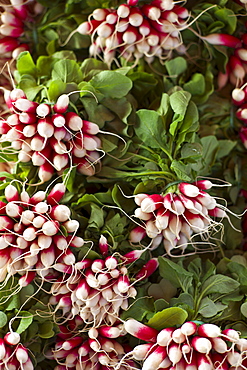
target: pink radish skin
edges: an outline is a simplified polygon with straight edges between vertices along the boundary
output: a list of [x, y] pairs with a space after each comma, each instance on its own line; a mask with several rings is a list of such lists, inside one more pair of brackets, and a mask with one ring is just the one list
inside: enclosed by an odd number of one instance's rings
[[20, 341], [20, 335], [18, 333], [14, 332], [8, 332], [4, 337], [4, 342], [10, 345], [15, 345], [19, 343]]
[[130, 25], [134, 26], [135, 27], [139, 27], [143, 22], [143, 16], [141, 11], [137, 8], [131, 8], [130, 11], [129, 18], [128, 18]]
[[211, 356], [212, 362], [215, 368], [217, 368], [219, 370], [228, 370], [229, 368], [229, 364], [227, 362], [225, 355], [221, 355], [217, 353], [213, 353]]
[[28, 354], [28, 352], [26, 348], [25, 348], [20, 344], [19, 344], [16, 350], [15, 355], [18, 361], [22, 364], [27, 362], [29, 357]]
[[21, 123], [28, 124], [32, 124], [36, 122], [37, 120], [37, 118], [35, 114], [31, 113], [26, 113], [24, 112], [19, 114], [19, 120]]
[[5, 196], [8, 202], [14, 201], [18, 201], [20, 200], [18, 191], [17, 190], [14, 185], [8, 185], [5, 189]]
[[175, 330], [174, 331], [172, 334], [172, 340], [176, 343], [183, 343], [186, 339], [185, 335], [181, 332], [181, 328], [179, 328]]
[[4, 341], [1, 337], [0, 340], [0, 360], [1, 360], [5, 357], [6, 353], [6, 349], [5, 346]]
[[64, 349], [68, 351], [81, 344], [82, 344], [83, 340], [83, 338], [81, 337], [75, 337], [69, 340], [64, 342], [62, 346], [62, 349]]
[[126, 18], [128, 17], [130, 13], [130, 9], [128, 5], [127, 4], [123, 4], [119, 6], [117, 10], [117, 15], [121, 18]]
[[99, 248], [102, 255], [105, 256], [108, 254], [109, 246], [108, 248], [107, 239], [103, 236], [105, 235], [101, 235], [99, 241]]
[[237, 49], [235, 52], [235, 55], [244, 62], [247, 62], [247, 49], [243, 48], [239, 48], [241, 49]]
[[20, 19], [25, 20], [26, 20], [28, 16], [28, 12], [27, 8], [24, 3], [17, 0], [10, 0], [10, 3], [13, 5], [15, 13], [17, 14]]
[[197, 186], [187, 183], [180, 183], [178, 186], [179, 191], [183, 193], [186, 196], [191, 197], [195, 197], [199, 195], [199, 190]]
[[232, 99], [234, 104], [238, 106], [240, 106], [244, 103], [245, 99], [245, 94], [244, 90], [243, 90], [239, 88], [235, 88], [232, 92]]
[[101, 335], [108, 338], [118, 338], [120, 335], [120, 331], [117, 327], [103, 326], [101, 328], [100, 326], [98, 330], [99, 334], [100, 335]]
[[188, 321], [190, 322], [185, 322], [181, 327], [181, 331], [185, 336], [189, 336], [195, 334], [195, 333], [197, 329], [197, 327], [196, 323], [192, 322]]
[[140, 194], [135, 195], [134, 200], [137, 205], [140, 206], [142, 202], [145, 198], [149, 197], [149, 196], [148, 194], [144, 194], [140, 193]]
[[166, 349], [162, 347], [158, 346], [152, 353], [148, 355], [143, 364], [142, 370], [151, 370], [159, 368], [160, 365], [166, 357], [167, 355]]
[[209, 354], [210, 350], [212, 349], [212, 345], [209, 339], [202, 337], [196, 336], [192, 338], [192, 340], [191, 344], [194, 349], [198, 352], [200, 353], [204, 353]]
[[157, 343], [161, 346], [166, 346], [171, 342], [172, 338], [172, 333], [174, 332], [175, 328], [166, 328], [162, 330], [158, 333], [157, 339]]
[[233, 36], [226, 34], [219, 34], [215, 33], [207, 36], [201, 37], [204, 40], [213, 45], [221, 45], [233, 48], [241, 47], [241, 41], [237, 38]]
[[224, 330], [223, 330], [221, 334], [228, 340], [233, 342], [237, 342], [240, 338], [239, 339], [239, 335], [237, 331], [233, 329], [226, 329]]
[[137, 226], [137, 227], [133, 229], [130, 233], [130, 241], [133, 243], [138, 243], [146, 236], [146, 232], [144, 228], [139, 226]]
[[242, 63], [241, 63], [240, 59], [235, 56], [232, 55], [229, 60], [230, 68], [231, 68], [231, 72], [237, 79], [242, 80], [244, 79], [245, 75], [245, 70]]
[[91, 135], [96, 135], [98, 134], [100, 130], [98, 125], [89, 121], [83, 120], [83, 133], [85, 133]]
[[157, 194], [152, 194], [154, 195], [149, 195], [149, 196], [142, 200], [140, 205], [142, 211], [147, 213], [152, 212], [159, 208], [163, 205], [163, 201], [164, 199], [161, 195]]
[[29, 271], [20, 278], [19, 279], [18, 284], [22, 287], [24, 287], [28, 285], [32, 282], [36, 275], [36, 272], [34, 271]]
[[182, 357], [182, 353], [179, 345], [174, 343], [170, 345], [168, 351], [167, 349], [168, 355], [168, 356], [170, 360], [171, 361], [173, 366], [177, 364], [181, 359]]
[[36, 109], [38, 105], [38, 103], [34, 102], [24, 98], [20, 98], [13, 102], [14, 107], [23, 112], [30, 113], [36, 113]]
[[41, 165], [40, 169], [39, 167], [38, 175], [39, 177], [42, 182], [45, 182], [50, 180], [54, 172], [54, 168], [47, 162], [45, 164]]
[[105, 266], [104, 260], [100, 259], [95, 259], [97, 260], [94, 260], [91, 266], [92, 271], [95, 273], [99, 272], [103, 270]]
[[100, 21], [94, 20], [90, 20], [90, 22], [85, 22], [81, 23], [77, 29], [77, 32], [83, 35], [86, 35], [92, 33], [97, 29], [102, 22]]
[[10, 12], [6, 11], [1, 14], [1, 20], [3, 24], [8, 24], [12, 26], [21, 27], [23, 26], [23, 22], [14, 14]]
[[105, 264], [106, 268], [110, 270], [114, 269], [118, 266], [118, 262], [116, 258], [111, 256], [107, 257], [105, 260]]
[[120, 293], [120, 294], [124, 294], [125, 293], [129, 290], [130, 286], [130, 282], [128, 276], [124, 275], [118, 278], [117, 285], [118, 289]]
[[152, 258], [144, 265], [136, 275], [135, 278], [138, 280], [142, 280], [151, 276], [158, 267], [159, 266], [158, 259], [156, 258]]
[[197, 356], [197, 369], [200, 370], [213, 370], [213, 369], [212, 365], [210, 361], [207, 357], [206, 355], [198, 353]]
[[225, 341], [223, 339], [216, 337], [217, 338], [212, 338], [210, 339], [212, 344], [212, 348], [217, 352], [222, 354], [227, 352], [227, 345]]
[[124, 326], [126, 331], [130, 334], [139, 339], [152, 342], [156, 342], [157, 334], [158, 336], [158, 331], [155, 329], [149, 327], [139, 322], [134, 319], [130, 319], [126, 321], [125, 320]]
[[9, 36], [12, 37], [17, 38], [23, 35], [24, 31], [23, 27], [17, 27], [6, 24], [2, 24], [0, 27], [0, 33], [5, 36]]
[[75, 113], [73, 112], [67, 112], [65, 116], [66, 123], [70, 129], [74, 131], [78, 131], [82, 129], [83, 123], [82, 119]]
[[140, 361], [145, 359], [151, 349], [152, 349], [153, 345], [154, 344], [143, 344], [135, 346], [132, 352], [134, 359]]
[[1, 232], [5, 232], [6, 230], [10, 230], [12, 229], [14, 225], [14, 221], [10, 218], [6, 216], [0, 216], [0, 230]]
[[154, 21], [158, 20], [160, 18], [161, 14], [161, 12], [159, 8], [154, 6], [145, 4], [146, 5], [143, 5], [141, 9], [144, 15], [148, 18]]
[[128, 264], [134, 262], [138, 259], [140, 258], [143, 253], [143, 251], [141, 250], [134, 250], [130, 252], [129, 252], [122, 256], [124, 261], [124, 264]]
[[109, 10], [108, 9], [104, 9], [98, 8], [93, 11], [92, 16], [93, 16], [95, 20], [99, 21], [103, 21], [105, 20], [107, 15], [109, 12]]
[[56, 103], [53, 108], [55, 113], [59, 113], [62, 114], [66, 112], [68, 108], [69, 104], [69, 98], [67, 94], [62, 94], [64, 95], [59, 96]]
[[14, 49], [18, 47], [18, 41], [12, 37], [6, 36], [2, 38], [1, 37], [0, 44], [0, 54], [5, 54], [5, 53], [13, 51]]

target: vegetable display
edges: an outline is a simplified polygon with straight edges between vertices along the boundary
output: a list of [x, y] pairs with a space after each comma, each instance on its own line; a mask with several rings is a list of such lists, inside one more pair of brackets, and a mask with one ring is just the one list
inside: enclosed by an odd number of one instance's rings
[[0, 7], [0, 245], [0, 370], [245, 370], [247, 365], [247, 65], [247, 3], [243, 0], [184, 0], [2, 0]]

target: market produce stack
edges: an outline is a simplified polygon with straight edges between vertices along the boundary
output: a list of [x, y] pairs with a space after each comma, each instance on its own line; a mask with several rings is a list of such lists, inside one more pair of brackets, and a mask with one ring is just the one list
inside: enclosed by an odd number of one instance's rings
[[5, 0], [1, 3], [0, 48], [1, 58], [0, 131], [0, 370], [159, 370], [246, 370], [247, 334], [247, 266], [246, 243], [247, 155], [246, 2], [241, 0], [194, 1], [152, 0], [102, 1], [55, 0]]

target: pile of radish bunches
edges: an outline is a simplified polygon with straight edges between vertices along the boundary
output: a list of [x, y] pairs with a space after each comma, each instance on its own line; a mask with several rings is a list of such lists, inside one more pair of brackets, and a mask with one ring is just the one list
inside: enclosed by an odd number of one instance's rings
[[[57, 335], [54, 348], [45, 354], [47, 358], [56, 360], [58, 364], [55, 368], [55, 370], [66, 370], [71, 368], [77, 370], [100, 370], [113, 369], [126, 370], [137, 369], [137, 367], [133, 360], [127, 359], [124, 360], [118, 368], [118, 365], [125, 353], [128, 353], [131, 349], [129, 345], [118, 343], [117, 338], [126, 334], [125, 330], [119, 324], [119, 327], [113, 327], [101, 326], [99, 329], [91, 328], [86, 336], [82, 332], [78, 335], [78, 328], [81, 323], [78, 317], [65, 325], [59, 325], [59, 334]], [[70, 333], [74, 330], [77, 334], [75, 336]]]
[[180, 32], [186, 28], [189, 14], [187, 9], [170, 0], [153, 0], [150, 4], [146, 4], [140, 7], [123, 4], [116, 9], [95, 9], [89, 17], [88, 21], [81, 24], [76, 31], [83, 35], [91, 35], [91, 45], [89, 49], [89, 54], [93, 57], [101, 56], [106, 63], [110, 65], [117, 56], [121, 56], [128, 61], [139, 61], [142, 57], [150, 64], [156, 56], [161, 60], [166, 59], [170, 56], [173, 50], [184, 53], [185, 51]]
[[4, 370], [5, 369], [12, 369], [33, 370], [34, 368], [31, 359], [30, 360], [28, 349], [20, 343], [20, 335], [16, 332], [7, 332], [3, 339], [0, 337], [0, 369]]
[[149, 327], [133, 319], [130, 319], [125, 322], [124, 326], [127, 332], [136, 337], [149, 343], [137, 345], [133, 350], [132, 355], [134, 359], [142, 363], [142, 370], [173, 369], [209, 370], [218, 369], [245, 369], [247, 360], [246, 361], [247, 340], [239, 337], [238, 331], [231, 329], [221, 330], [217, 325], [211, 324], [203, 324], [199, 325], [194, 322], [185, 322], [180, 328], [169, 327], [159, 331]]
[[0, 281], [6, 281], [16, 274], [22, 275], [19, 279], [19, 285], [22, 287], [28, 285], [34, 278], [37, 274], [44, 278], [46, 276], [48, 278], [54, 275], [54, 269], [60, 271], [59, 266], [60, 263], [68, 265], [75, 263], [75, 257], [72, 251], [72, 247], [81, 247], [84, 243], [83, 239], [75, 235], [79, 225], [78, 221], [71, 219], [71, 213], [68, 207], [59, 203], [65, 193], [65, 187], [63, 183], [58, 183], [50, 190], [48, 195], [43, 191], [39, 191], [30, 196], [25, 190], [19, 191], [16, 186], [10, 184], [5, 189], [5, 194], [6, 202], [0, 201], [0, 229], [1, 233], [0, 240]]
[[26, 24], [34, 22], [34, 16], [40, 14], [44, 8], [34, 0], [29, 1], [21, 0], [11, 0], [9, 5], [0, 4], [0, 11], [1, 15], [0, 20], [0, 54], [8, 55], [10, 57], [16, 59], [22, 51], [29, 50], [28, 39], [27, 35], [25, 33]]
[[44, 103], [40, 104], [27, 99], [23, 91], [19, 89], [15, 89], [10, 92], [6, 92], [5, 99], [9, 107], [14, 113], [9, 115], [7, 119], [0, 122], [0, 143], [11, 143], [2, 149], [7, 153], [18, 153], [18, 161], [25, 163], [32, 162], [33, 166], [39, 166], [38, 175], [42, 182], [49, 181], [55, 172], [59, 173], [64, 171], [67, 168], [76, 167], [78, 172], [89, 176], [94, 174], [95, 170], [94, 164], [99, 163], [101, 140], [96, 136], [100, 130], [97, 124], [84, 120], [77, 114], [73, 112], [66, 112], [69, 105], [69, 99], [68, 95], [61, 95], [53, 106]]
[[216, 202], [215, 198], [205, 191], [209, 189], [214, 185], [208, 180], [202, 180], [191, 184], [182, 182], [178, 184], [176, 190], [171, 191], [167, 190], [166, 194], [139, 194], [135, 195], [135, 203], [140, 207], [135, 210], [135, 216], [141, 220], [143, 224], [133, 229], [130, 235], [131, 242], [135, 243], [139, 242], [146, 236], [152, 239], [153, 247], [160, 244], [162, 240], [166, 252], [170, 253], [172, 249], [177, 248], [185, 249], [189, 241], [192, 241], [193, 237], [200, 235], [203, 239], [207, 239], [212, 228], [214, 229], [220, 226], [220, 222], [216, 222], [213, 218], [222, 218], [227, 217], [224, 207]]

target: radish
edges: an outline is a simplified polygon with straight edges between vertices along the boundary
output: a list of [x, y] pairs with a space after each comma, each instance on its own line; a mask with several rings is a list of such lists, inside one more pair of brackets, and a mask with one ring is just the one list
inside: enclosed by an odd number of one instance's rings
[[185, 183], [179, 183], [178, 187], [179, 191], [185, 195], [186, 196], [191, 197], [195, 197], [199, 195], [199, 190], [197, 186], [191, 184]]
[[69, 96], [66, 94], [62, 94], [64, 95], [60, 95], [56, 103], [53, 108], [55, 113], [61, 113], [59, 114], [65, 113], [68, 108], [69, 104]]
[[0, 360], [1, 360], [5, 357], [6, 353], [6, 349], [4, 341], [1, 337], [0, 339]]
[[144, 4], [141, 9], [144, 15], [150, 19], [154, 21], [156, 21], [160, 18], [161, 14], [161, 10], [157, 7], [150, 5]]
[[220, 34], [215, 33], [202, 37], [201, 38], [209, 43], [213, 45], [221, 45], [233, 48], [236, 48], [241, 47], [241, 41], [237, 38], [234, 36], [233, 36], [226, 34]]
[[19, 343], [20, 341], [20, 335], [16, 332], [8, 332], [4, 337], [4, 342], [9, 345], [15, 345]]
[[200, 353], [204, 353], [209, 354], [212, 348], [212, 345], [209, 339], [197, 336], [194, 336], [191, 343], [192, 347], [198, 352]]
[[236, 342], [240, 339], [239, 336], [238, 332], [236, 330], [232, 329], [226, 329], [222, 331], [221, 335], [225, 337], [228, 340], [232, 342]]
[[148, 213], [153, 212], [157, 209], [162, 206], [164, 198], [158, 194], [154, 194], [144, 198], [141, 202], [140, 206], [142, 211]]
[[98, 8], [99, 9], [95, 9], [92, 13], [92, 17], [93, 16], [95, 20], [99, 21], [103, 21], [107, 18], [106, 17], [109, 13], [110, 12], [106, 9], [102, 9]]
[[172, 334], [172, 340], [176, 343], [182, 343], [186, 340], [186, 336], [182, 333], [181, 328], [177, 328], [179, 329], [174, 330]]
[[23, 25], [23, 24], [22, 20], [18, 18], [15, 14], [7, 11], [6, 11], [1, 14], [1, 20], [3, 24], [5, 23], [11, 25], [11, 26], [22, 27]]
[[158, 260], [157, 258], [152, 258], [144, 265], [136, 275], [135, 278], [138, 280], [142, 280], [152, 275], [156, 269], [157, 269], [159, 265]]
[[222, 354], [227, 352], [227, 346], [226, 342], [222, 339], [217, 337], [213, 338], [210, 339], [210, 340], [212, 344], [212, 348], [217, 352]]
[[167, 354], [166, 349], [162, 347], [158, 346], [157, 348], [152, 351], [152, 353], [148, 355], [143, 364], [142, 370], [151, 370], [158, 369], [165, 358], [166, 358]]
[[197, 369], [200, 370], [212, 370], [214, 369], [212, 363], [208, 357], [203, 354], [198, 353], [197, 356]]
[[22, 364], [27, 362], [29, 358], [27, 349], [23, 346], [20, 344], [19, 344], [16, 350], [15, 355], [18, 361]]
[[238, 79], [236, 80], [238, 80], [242, 81], [244, 78], [246, 73], [244, 68], [243, 65], [238, 57], [232, 55], [229, 60], [230, 67], [231, 69], [231, 73], [234, 74], [232, 75]]
[[104, 256], [108, 254], [109, 246], [108, 248], [107, 239], [103, 236], [105, 235], [101, 235], [99, 241], [99, 248], [102, 255]]
[[177, 364], [182, 358], [182, 353], [180, 349], [179, 345], [174, 343], [170, 345], [168, 351], [167, 349], [168, 356], [170, 360], [171, 361], [173, 366]]
[[155, 342], [157, 337], [158, 331], [155, 329], [149, 327], [139, 322], [134, 319], [130, 319], [124, 322], [124, 327], [127, 332], [135, 337], [146, 341]]
[[129, 18], [128, 18], [130, 25], [135, 26], [133, 27], [138, 27], [142, 25], [144, 19], [141, 11], [137, 8], [131, 8], [130, 11]]
[[117, 10], [117, 15], [121, 18], [126, 18], [128, 17], [130, 13], [130, 9], [128, 5], [127, 4], [123, 4], [119, 6]]
[[157, 336], [157, 343], [161, 346], [165, 347], [166, 346], [171, 342], [172, 338], [172, 333], [174, 332], [175, 328], [165, 328], [160, 331]]
[[98, 328], [99, 335], [101, 335], [108, 338], [117, 338], [119, 337], [121, 332], [120, 331], [117, 327], [103, 326], [102, 326]]
[[132, 352], [134, 359], [139, 360], [137, 361], [143, 360], [145, 359], [151, 349], [152, 349], [153, 345], [154, 344], [148, 344], [144, 343], [146, 344], [142, 344], [135, 346]]

